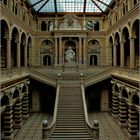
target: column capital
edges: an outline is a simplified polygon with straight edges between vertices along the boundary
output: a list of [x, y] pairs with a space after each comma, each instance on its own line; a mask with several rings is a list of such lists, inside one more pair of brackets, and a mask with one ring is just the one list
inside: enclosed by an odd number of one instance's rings
[[129, 36], [130, 41], [132, 38], [132, 40], [137, 38], [135, 37], [137, 36]]
[[4, 39], [11, 40], [12, 40], [12, 37], [10, 36], [5, 36]]
[[127, 41], [125, 40], [121, 40], [120, 43], [125, 43]]

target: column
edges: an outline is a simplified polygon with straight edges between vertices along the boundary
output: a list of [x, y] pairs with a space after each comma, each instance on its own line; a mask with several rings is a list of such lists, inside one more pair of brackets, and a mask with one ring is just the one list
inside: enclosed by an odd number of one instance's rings
[[86, 40], [86, 36], [83, 41], [83, 64], [86, 65], [87, 63], [87, 51]]
[[59, 64], [58, 63], [58, 41], [56, 36], [55, 38], [55, 65]]
[[29, 105], [28, 92], [23, 96], [22, 101], [22, 115], [23, 119], [27, 119], [29, 116]]
[[27, 67], [27, 45], [25, 43], [24, 48], [24, 66]]
[[118, 95], [114, 92], [113, 91], [112, 104], [112, 116], [116, 118], [118, 117], [119, 111], [119, 104]]
[[129, 136], [129, 140], [138, 140], [139, 139], [138, 136], [138, 124], [139, 126], [138, 122], [138, 118], [139, 120], [138, 115], [135, 109], [132, 105], [129, 105], [128, 114], [128, 126]]
[[119, 123], [121, 127], [126, 127], [127, 125], [127, 106], [123, 99], [120, 97], [119, 100]]
[[82, 39], [83, 38], [79, 37], [79, 64], [82, 64]]
[[115, 43], [114, 45], [113, 48], [114, 46], [113, 53], [113, 59], [114, 63], [113, 61], [113, 66], [117, 66], [117, 45]]
[[20, 42], [17, 42], [17, 66], [19, 69], [21, 65], [21, 61], [20, 50], [21, 49]]
[[22, 124], [22, 106], [21, 99], [18, 99], [14, 105], [13, 108], [13, 114], [14, 124], [14, 128], [21, 128]]
[[120, 61], [121, 67], [124, 67], [124, 41], [120, 42], [121, 47], [120, 45], [121, 49], [120, 47], [120, 53], [121, 59], [120, 57], [121, 63]]
[[6, 59], [7, 63], [7, 68], [10, 69], [11, 67], [11, 38], [10, 37], [6, 37], [6, 40], [7, 44], [6, 42], [7, 48], [7, 57], [6, 55], [7, 59], [6, 57], [7, 61]]
[[133, 37], [128, 38], [130, 39], [130, 68], [134, 68], [134, 64], [135, 54], [135, 48], [134, 44], [135, 38]]
[[4, 114], [4, 119], [3, 117], [4, 121], [3, 124], [4, 122], [4, 132], [3, 130], [4, 134], [4, 139], [9, 140], [14, 140], [13, 129], [13, 116], [12, 112], [13, 114], [12, 106], [8, 105], [10, 106], [7, 106]]
[[59, 65], [62, 65], [62, 37], [59, 37]]

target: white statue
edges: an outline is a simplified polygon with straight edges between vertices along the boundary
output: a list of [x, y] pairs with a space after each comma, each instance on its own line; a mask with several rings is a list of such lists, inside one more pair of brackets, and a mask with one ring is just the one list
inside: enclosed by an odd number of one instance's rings
[[75, 53], [70, 46], [67, 51], [65, 53], [65, 59], [67, 63], [74, 63], [75, 61]]

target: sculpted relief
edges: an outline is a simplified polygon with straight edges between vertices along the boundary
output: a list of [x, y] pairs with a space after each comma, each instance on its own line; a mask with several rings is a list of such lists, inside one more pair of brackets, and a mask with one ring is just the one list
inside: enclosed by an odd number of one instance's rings
[[69, 15], [65, 15], [64, 18], [63, 22], [60, 24], [59, 29], [60, 30], [66, 30], [64, 29], [71, 30], [69, 29], [77, 30], [81, 30], [81, 26], [79, 22], [78, 24], [77, 17], [76, 15], [67, 14]]

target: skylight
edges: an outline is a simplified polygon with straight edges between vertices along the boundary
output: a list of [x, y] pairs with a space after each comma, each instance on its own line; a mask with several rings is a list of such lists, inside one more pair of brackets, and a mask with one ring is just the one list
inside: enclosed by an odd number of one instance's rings
[[68, 13], [73, 12], [71, 13], [76, 12], [80, 13], [87, 12], [104, 12], [107, 8], [111, 2], [113, 0], [26, 0], [30, 3], [31, 7], [32, 8], [38, 13], [47, 13], [52, 12], [50, 13], [55, 12], [55, 13], [59, 12], [63, 12], [67, 13], [68, 11]]

